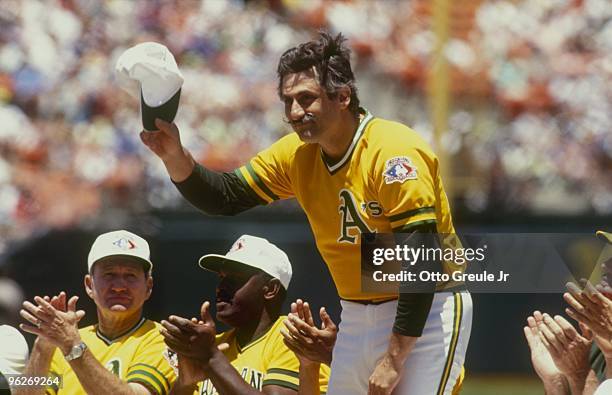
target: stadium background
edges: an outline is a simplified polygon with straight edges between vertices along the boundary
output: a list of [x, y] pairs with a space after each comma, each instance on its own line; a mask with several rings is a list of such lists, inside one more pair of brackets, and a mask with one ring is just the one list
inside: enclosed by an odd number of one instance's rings
[[[27, 297], [66, 290], [79, 295], [88, 312], [87, 323], [95, 319], [93, 305], [87, 301], [82, 288], [86, 251], [98, 232], [124, 227], [145, 236], [151, 242], [157, 282], [147, 315], [159, 319], [171, 313], [192, 315], [204, 298], [213, 298], [215, 277], [196, 268], [195, 261], [203, 253], [225, 251], [241, 233], [266, 236], [290, 254], [295, 272], [289, 298], [304, 297], [316, 306], [327, 305], [337, 319], [339, 304], [305, 218], [294, 202], [283, 202], [231, 218], [203, 217], [185, 203], [172, 186], [159, 160], [139, 142], [140, 124], [137, 101], [116, 86], [111, 72], [121, 50], [141, 41], [157, 41], [166, 44], [175, 55], [186, 80], [177, 119], [184, 143], [207, 167], [230, 171], [288, 131], [276, 93], [275, 65], [282, 50], [312, 37], [320, 26], [349, 37], [361, 101], [376, 115], [410, 124], [433, 144], [445, 164], [444, 175], [459, 232], [592, 232], [599, 228], [610, 229], [612, 214], [612, 6], [605, 0], [482, 1], [478, 0], [353, 1], [287, 0], [249, 1], [3, 0], [0, 6], [0, 273], [18, 280]], [[467, 361], [468, 376], [463, 394], [541, 394], [521, 330], [527, 315], [536, 308], [555, 313], [562, 312], [561, 295], [486, 295], [474, 295], [475, 318]]]

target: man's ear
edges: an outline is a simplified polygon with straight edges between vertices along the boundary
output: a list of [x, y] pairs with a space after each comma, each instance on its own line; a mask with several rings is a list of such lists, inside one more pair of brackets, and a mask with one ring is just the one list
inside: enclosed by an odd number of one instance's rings
[[272, 278], [274, 279], [269, 280], [265, 286], [263, 288], [264, 293], [263, 294], [265, 300], [270, 300], [274, 298], [280, 291], [282, 285], [278, 279]]
[[346, 86], [340, 88], [338, 88], [336, 92], [337, 98], [340, 105], [341, 109], [346, 109], [349, 107], [351, 99], [351, 91], [350, 87]]
[[150, 297], [152, 292], [153, 286], [153, 278], [152, 274], [149, 274], [146, 279], [147, 294], [146, 299], [148, 300]]
[[86, 274], [86, 276], [84, 278], [84, 284], [87, 295], [92, 299], [93, 299], [93, 278], [91, 274]]

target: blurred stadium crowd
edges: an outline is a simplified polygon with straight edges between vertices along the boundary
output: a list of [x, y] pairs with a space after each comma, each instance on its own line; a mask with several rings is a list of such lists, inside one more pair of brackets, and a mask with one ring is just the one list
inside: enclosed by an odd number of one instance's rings
[[[139, 141], [138, 101], [118, 88], [112, 77], [116, 57], [129, 46], [142, 41], [158, 41], [170, 47], [185, 77], [178, 119], [184, 143], [205, 165], [218, 170], [232, 169], [288, 131], [276, 93], [276, 65], [279, 55], [290, 46], [311, 36], [320, 27], [346, 34], [352, 47], [362, 102], [376, 114], [405, 122], [430, 139], [432, 133], [425, 98], [433, 44], [431, 1], [362, 1], [282, 0], [252, 1], [2, 0], [0, 8], [0, 240], [22, 239], [44, 229], [81, 225], [98, 218], [184, 205], [157, 160]], [[457, 207], [476, 212], [484, 211], [611, 215], [612, 209], [612, 7], [609, 0], [469, 1], [451, 2], [451, 37], [445, 50], [451, 69], [452, 112], [444, 144], [450, 154]]]

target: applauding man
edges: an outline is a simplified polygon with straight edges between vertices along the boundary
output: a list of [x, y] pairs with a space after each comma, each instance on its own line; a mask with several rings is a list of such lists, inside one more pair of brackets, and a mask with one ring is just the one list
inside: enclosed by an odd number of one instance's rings
[[[26, 375], [56, 377], [61, 379], [61, 384], [47, 387], [46, 394], [167, 394], [175, 377], [169, 364], [164, 358], [165, 345], [159, 333], [159, 324], [145, 319], [142, 315], [144, 302], [150, 297], [153, 285], [152, 270], [148, 243], [138, 235], [122, 230], [102, 234], [95, 240], [88, 257], [88, 273], [84, 280], [87, 295], [93, 299], [97, 308], [98, 324], [78, 330], [78, 323], [85, 313], [76, 308], [78, 297], [67, 298], [65, 291], [52, 298], [35, 296], [34, 303], [25, 302], [21, 315], [30, 325], [21, 325], [22, 329], [38, 336], [26, 369]], [[45, 393], [45, 388], [24, 387], [15, 392], [19, 394]]]
[[[281, 329], [286, 318], [280, 314], [292, 273], [291, 265], [285, 253], [264, 239], [246, 235], [239, 238], [226, 255], [209, 254], [200, 259], [200, 267], [219, 273], [220, 280], [216, 292], [217, 319], [234, 329], [217, 335], [215, 325], [209, 313], [209, 302], [202, 304], [201, 319], [188, 319], [172, 316], [167, 321], [162, 321], [162, 332], [170, 348], [178, 354], [178, 367], [179, 375], [173, 394], [192, 394], [197, 390], [198, 394], [248, 395], [263, 394], [311, 394], [310, 389], [304, 388], [298, 379], [302, 366], [292, 351], [284, 344]], [[325, 367], [317, 374], [315, 386], [322, 392], [326, 391], [329, 368]]]

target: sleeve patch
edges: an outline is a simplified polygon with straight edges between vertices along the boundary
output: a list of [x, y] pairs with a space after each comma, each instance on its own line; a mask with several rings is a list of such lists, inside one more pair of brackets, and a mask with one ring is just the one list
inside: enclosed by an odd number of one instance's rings
[[384, 180], [385, 184], [391, 184], [396, 182], [401, 184], [408, 180], [417, 180], [417, 168], [408, 156], [398, 156], [387, 160], [383, 172]]

